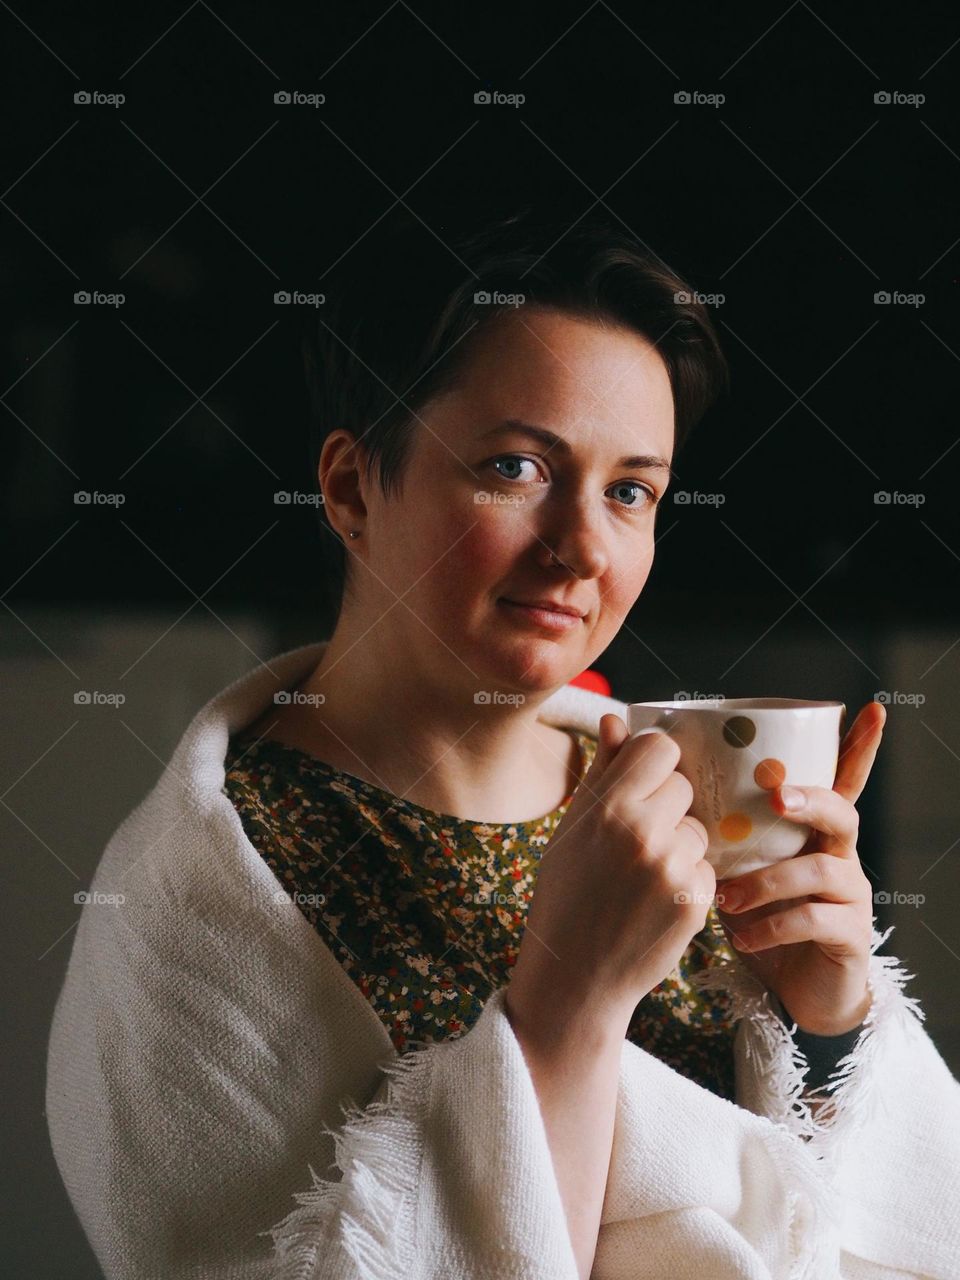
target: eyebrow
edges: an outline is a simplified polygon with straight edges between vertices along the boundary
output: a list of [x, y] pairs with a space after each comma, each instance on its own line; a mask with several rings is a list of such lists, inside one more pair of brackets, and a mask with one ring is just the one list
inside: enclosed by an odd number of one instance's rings
[[[514, 419], [508, 419], [482, 434], [480, 439], [484, 439], [507, 432], [525, 434], [534, 438], [551, 448], [556, 447], [562, 455], [568, 456], [573, 452], [568, 442], [560, 436], [545, 428]], [[616, 465], [619, 468], [653, 468], [665, 471], [670, 477], [674, 477], [673, 469], [666, 459], [658, 455], [642, 454], [623, 456]]]

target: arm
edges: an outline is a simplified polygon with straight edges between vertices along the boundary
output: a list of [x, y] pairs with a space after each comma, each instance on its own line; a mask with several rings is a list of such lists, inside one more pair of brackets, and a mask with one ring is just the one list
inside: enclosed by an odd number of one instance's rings
[[563, 1012], [552, 1004], [542, 1019], [527, 1019], [510, 1008], [508, 999], [505, 1008], [531, 1074], [546, 1132], [580, 1279], [588, 1280], [593, 1266], [612, 1147], [619, 1069], [627, 1026], [598, 1017], [582, 1009]]
[[328, 1130], [336, 1143], [336, 1167], [324, 1178], [310, 1167], [314, 1185], [294, 1195], [299, 1205], [270, 1230], [275, 1250], [271, 1280], [355, 1280], [370, 1276], [417, 1276], [427, 1280], [489, 1280], [496, 1275], [525, 1280], [581, 1280], [571, 1243], [548, 1142], [532, 1078], [504, 1005], [505, 988], [498, 988], [487, 1001], [479, 1018], [468, 1033], [384, 1063], [382, 1083], [366, 1106], [353, 1104], [336, 1130]]

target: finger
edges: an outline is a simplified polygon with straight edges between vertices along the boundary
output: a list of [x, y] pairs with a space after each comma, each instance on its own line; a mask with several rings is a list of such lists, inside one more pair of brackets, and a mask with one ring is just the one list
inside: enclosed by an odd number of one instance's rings
[[625, 722], [616, 713], [606, 713], [599, 719], [597, 731], [597, 748], [590, 766], [577, 789], [571, 809], [543, 850], [543, 860], [555, 864], [567, 851], [572, 833], [597, 806], [604, 804], [601, 792], [601, 782], [609, 766], [615, 759], [620, 747], [629, 735]]
[[[598, 804], [607, 807], [605, 798], [615, 780], [613, 771], [623, 748], [631, 736], [627, 727], [621, 717], [614, 713], [606, 713], [599, 719], [597, 735], [598, 746], [590, 767], [578, 788], [575, 803], [581, 810], [579, 814], [564, 830], [564, 837], [568, 839], [572, 831]], [[553, 839], [547, 847], [554, 850], [558, 842]]]
[[[821, 850], [835, 854], [854, 855], [859, 835], [859, 815], [853, 803], [835, 791], [820, 787], [785, 786], [770, 793], [771, 805], [782, 818], [811, 827], [817, 835], [814, 839]], [[794, 795], [798, 796], [801, 802], [797, 808], [787, 808], [787, 800]]]
[[[654, 753], [668, 753], [663, 759], [670, 759], [672, 772], [680, 758], [679, 747], [669, 734], [660, 729], [648, 729], [632, 734], [626, 733], [617, 750], [614, 758], [605, 769], [596, 789], [599, 796], [604, 796], [625, 777], [640, 770], [645, 758]], [[658, 778], [651, 775], [638, 798], [645, 799], [666, 775], [666, 770]]]
[[863, 707], [840, 746], [837, 769], [833, 789], [845, 798], [854, 802], [859, 798], [867, 782], [879, 748], [887, 715], [885, 705], [872, 700]]
[[872, 886], [857, 862], [849, 861], [828, 853], [817, 852], [783, 860], [773, 865], [746, 874], [733, 881], [717, 882], [717, 908], [724, 914], [750, 911], [755, 908], [783, 900], [811, 896], [830, 902], [841, 903], [862, 901], [872, 894]]
[[599, 799], [599, 787], [602, 778], [619, 753], [620, 749], [629, 736], [627, 727], [621, 718], [614, 713], [606, 713], [599, 719], [597, 734], [597, 749], [592, 763], [584, 779], [585, 791]]
[[734, 928], [730, 940], [737, 949], [756, 952], [775, 946], [811, 941], [830, 949], [838, 954], [859, 954], [862, 949], [863, 925], [860, 914], [852, 905], [814, 902], [797, 906], [770, 915], [748, 926]]
[[614, 713], [607, 713], [600, 717], [598, 728], [598, 749], [594, 759], [594, 765], [600, 759], [602, 768], [607, 761], [615, 756], [619, 748], [628, 736], [628, 728], [622, 719]]
[[[597, 748], [592, 762], [577, 791], [579, 805], [587, 806], [578, 821], [596, 804], [602, 803], [601, 784], [606, 772], [629, 735], [627, 727], [621, 718], [614, 713], [606, 713], [599, 719], [597, 734]], [[572, 828], [568, 826], [567, 835]]]

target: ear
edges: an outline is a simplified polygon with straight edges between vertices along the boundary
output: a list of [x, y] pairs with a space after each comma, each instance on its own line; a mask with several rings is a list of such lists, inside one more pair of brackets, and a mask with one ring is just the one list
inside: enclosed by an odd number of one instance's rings
[[368, 511], [364, 493], [368, 485], [369, 453], [350, 431], [344, 428], [337, 428], [330, 432], [323, 442], [317, 468], [317, 479], [329, 523], [342, 538], [347, 539], [350, 530], [363, 527]]

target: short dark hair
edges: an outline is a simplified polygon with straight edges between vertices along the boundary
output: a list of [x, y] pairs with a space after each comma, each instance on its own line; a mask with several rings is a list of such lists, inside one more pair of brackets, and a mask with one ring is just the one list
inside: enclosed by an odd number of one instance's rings
[[[308, 319], [302, 343], [310, 413], [309, 454], [313, 492], [318, 491], [317, 470], [323, 443], [332, 430], [343, 427], [362, 440], [362, 451], [385, 496], [400, 488], [416, 417], [430, 399], [451, 388], [468, 360], [474, 337], [517, 303], [496, 300], [496, 295], [524, 295], [523, 307], [540, 306], [633, 329], [655, 345], [668, 370], [674, 401], [676, 455], [705, 411], [729, 385], [729, 370], [706, 307], [689, 284], [605, 214], [589, 215], [571, 226], [528, 205], [508, 215], [439, 239], [417, 219], [404, 215], [383, 234], [370, 233], [321, 280], [326, 300]], [[331, 634], [350, 583], [343, 543], [327, 522], [321, 504], [317, 509], [321, 525]]]

